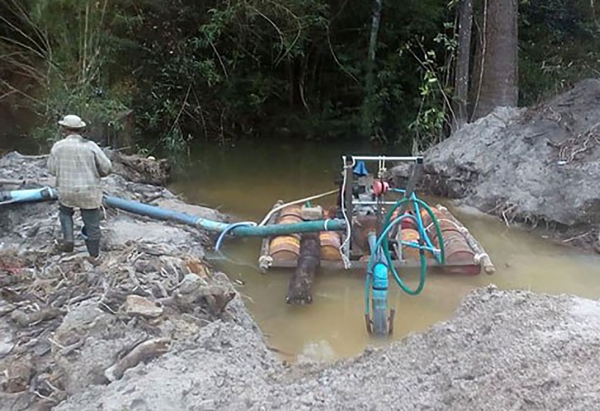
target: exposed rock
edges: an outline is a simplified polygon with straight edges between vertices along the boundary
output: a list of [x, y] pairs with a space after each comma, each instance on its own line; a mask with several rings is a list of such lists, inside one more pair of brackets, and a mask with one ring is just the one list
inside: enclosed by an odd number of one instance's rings
[[[93, 267], [88, 261], [83, 238], [78, 235], [82, 222], [78, 212], [75, 219], [75, 253], [62, 254], [54, 247], [61, 234], [56, 202], [18, 204], [1, 204], [0, 210], [0, 410], [49, 409], [70, 396], [121, 378], [131, 368], [138, 369], [168, 349], [166, 341], [191, 341], [204, 326], [215, 320], [241, 324], [251, 332], [260, 335], [227, 278], [212, 272], [203, 259], [208, 234], [196, 228], [158, 221], [107, 208], [103, 210], [102, 231], [102, 264]], [[46, 173], [46, 156], [28, 156], [12, 153], [0, 159], [0, 190], [54, 185], [54, 179]], [[148, 203], [163, 201], [167, 204], [185, 209], [185, 204], [165, 188], [133, 182], [116, 173], [102, 180], [104, 193]], [[224, 215], [198, 206], [192, 209], [198, 216], [221, 220]], [[194, 287], [181, 288], [182, 280], [194, 277]], [[172, 300], [177, 302], [167, 307], [159, 306], [159, 300]]]
[[165, 185], [169, 182], [171, 168], [167, 160], [163, 159], [157, 160], [153, 158], [146, 158], [136, 155], [127, 155], [119, 151], [109, 151], [109, 157], [113, 164], [113, 172], [120, 175], [133, 182], [138, 183], [158, 185]]
[[[600, 187], [598, 180], [600, 173], [600, 79], [582, 81], [569, 91], [539, 106], [521, 110], [501, 108], [472, 124], [466, 125], [449, 138], [426, 152], [421, 189], [433, 194], [461, 199], [462, 203], [474, 206], [485, 212], [500, 216], [508, 222], [519, 221], [534, 225], [543, 224], [560, 228], [570, 237], [581, 236], [572, 240], [571, 244], [592, 244], [596, 242], [600, 225]], [[408, 174], [407, 166], [391, 169], [396, 184], [403, 185]]]
[[123, 307], [125, 313], [132, 315], [138, 315], [143, 317], [152, 318], [156, 318], [160, 316], [163, 312], [162, 307], [158, 306], [154, 303], [146, 298], [136, 295], [130, 295], [126, 297], [126, 301]]
[[11, 362], [11, 366], [5, 370], [6, 380], [3, 385], [3, 390], [8, 393], [15, 393], [27, 390], [33, 372], [33, 368], [31, 362], [31, 357], [27, 356], [18, 358]]

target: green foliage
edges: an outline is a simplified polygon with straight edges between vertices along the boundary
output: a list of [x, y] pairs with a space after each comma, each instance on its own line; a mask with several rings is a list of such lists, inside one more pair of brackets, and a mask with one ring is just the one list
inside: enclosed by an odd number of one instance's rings
[[583, 78], [598, 76], [597, 66], [600, 59], [600, 39], [594, 2], [587, 0], [525, 0], [520, 5], [520, 20], [519, 24], [520, 52], [519, 68], [520, 72], [520, 105], [527, 105], [536, 103], [541, 99], [561, 92]]
[[[42, 121], [35, 134], [44, 139], [54, 138], [57, 117], [71, 111], [80, 114], [98, 130], [108, 123], [115, 133], [119, 124], [110, 121], [127, 108], [133, 110], [141, 146], [152, 142], [169, 151], [182, 152], [195, 139], [225, 143], [234, 138], [284, 136], [307, 139], [367, 138], [413, 144], [416, 152], [441, 139], [449, 128], [452, 69], [456, 41], [454, 24], [456, 0], [401, 0], [384, 2], [371, 92], [366, 93], [368, 66], [367, 57], [373, 0], [151, 0], [8, 0], [0, 4], [0, 86], [1, 101], [33, 108]], [[594, 74], [599, 51], [594, 5], [588, 0], [521, 0], [520, 29], [520, 70], [521, 104], [530, 104], [548, 93], [557, 92], [583, 76]]]
[[17, 78], [29, 80], [20, 85], [15, 85], [5, 79], [1, 82], [2, 87], [21, 96], [29, 103], [28, 107], [38, 113], [42, 121], [32, 135], [44, 140], [56, 140], [56, 120], [64, 114], [77, 113], [93, 126], [109, 122], [116, 113], [125, 109], [126, 100], [112, 89], [108, 80], [107, 65], [113, 51], [113, 40], [108, 23], [112, 17], [108, 0], [31, 0], [24, 4], [16, 0], [8, 0], [5, 4], [5, 11], [0, 18], [4, 28], [0, 41], [0, 63]]
[[[412, 150], [415, 155], [423, 152], [431, 146], [440, 142], [449, 128], [453, 114], [450, 102], [452, 90], [449, 84], [453, 68], [451, 63], [457, 47], [456, 35], [451, 36], [441, 33], [434, 39], [435, 43], [442, 45], [442, 50], [447, 56], [440, 60], [434, 50], [425, 50], [422, 44], [418, 42], [422, 57], [411, 50], [411, 45], [407, 45], [407, 50], [411, 52], [420, 65], [423, 75], [423, 79], [419, 88], [421, 99], [419, 110], [415, 119], [407, 128], [413, 133]], [[445, 28], [449, 29], [453, 26], [449, 24]]]

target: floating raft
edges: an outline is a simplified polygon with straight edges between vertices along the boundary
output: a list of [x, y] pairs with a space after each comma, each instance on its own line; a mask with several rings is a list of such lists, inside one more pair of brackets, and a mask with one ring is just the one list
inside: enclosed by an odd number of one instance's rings
[[[438, 205], [433, 210], [438, 220], [444, 241], [445, 249], [445, 264], [440, 264], [430, 253], [426, 253], [428, 266], [433, 270], [452, 274], [475, 275], [485, 272], [491, 274], [496, 270], [483, 248], [464, 225], [443, 206]], [[300, 234], [270, 237], [263, 240], [259, 262], [262, 272], [266, 272], [269, 267], [280, 268], [296, 268], [300, 251]], [[320, 267], [329, 270], [344, 270], [344, 263], [339, 249], [344, 240], [345, 233], [334, 231], [320, 231], [319, 235], [321, 247]], [[267, 224], [289, 224], [304, 221], [301, 206], [290, 206], [273, 215]], [[418, 250], [410, 247], [402, 247], [402, 259], [394, 260], [394, 265], [399, 268], [420, 268], [420, 256]], [[351, 264], [351, 269], [361, 269], [363, 273], [367, 266], [369, 254], [361, 251], [353, 251], [350, 256]], [[424, 224], [434, 245], [439, 246], [436, 233], [428, 215], [422, 214]], [[402, 228], [402, 241], [417, 241], [419, 236], [417, 230], [410, 228]], [[362, 234], [355, 218], [353, 225], [354, 230], [353, 241]], [[351, 247], [355, 250], [360, 250], [360, 247]]]

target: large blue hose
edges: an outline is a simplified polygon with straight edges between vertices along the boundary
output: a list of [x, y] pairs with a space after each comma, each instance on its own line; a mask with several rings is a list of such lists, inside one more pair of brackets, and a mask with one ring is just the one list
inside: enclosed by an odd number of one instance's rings
[[[201, 228], [208, 231], [221, 233], [226, 230], [234, 236], [266, 237], [296, 233], [328, 231], [343, 231], [347, 227], [344, 219], [319, 220], [288, 224], [279, 224], [260, 226], [239, 225], [231, 228], [231, 224], [215, 221], [172, 210], [111, 196], [104, 196], [105, 205], [140, 215], [163, 220], [168, 220]], [[28, 190], [17, 190], [2, 192], [0, 198], [7, 199], [1, 203], [16, 203], [53, 200], [57, 200], [57, 190], [48, 187], [38, 189]]]
[[6, 204], [19, 203], [43, 201], [55, 200], [58, 198], [57, 191], [50, 187], [43, 187], [45, 188], [30, 189], [6, 191], [0, 192], [0, 204]]

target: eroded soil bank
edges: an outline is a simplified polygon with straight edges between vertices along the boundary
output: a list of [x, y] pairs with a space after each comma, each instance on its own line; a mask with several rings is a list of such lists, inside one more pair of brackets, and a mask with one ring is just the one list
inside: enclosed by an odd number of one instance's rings
[[[194, 410], [425, 409], [554, 410], [593, 409], [600, 399], [599, 386], [600, 303], [570, 296], [549, 296], [517, 291], [508, 292], [489, 287], [472, 292], [459, 307], [454, 318], [382, 349], [370, 349], [357, 358], [326, 365], [308, 364], [290, 366], [281, 362], [265, 343], [262, 334], [248, 314], [240, 294], [224, 274], [213, 272], [203, 259], [207, 235], [194, 229], [155, 221], [108, 209], [102, 223], [106, 263], [96, 268], [86, 262], [83, 241], [78, 241], [76, 253], [64, 256], [53, 251], [53, 241], [60, 236], [56, 203], [0, 206], [0, 410]], [[162, 187], [129, 181], [121, 175], [113, 175], [105, 180], [106, 193], [158, 204], [215, 219], [225, 218], [215, 211], [185, 204]], [[26, 157], [13, 153], [0, 159], [0, 179], [11, 182], [27, 180], [51, 185], [54, 181], [46, 174], [44, 157]]]
[[283, 368], [271, 355], [260, 336], [246, 325], [223, 322], [212, 323], [200, 331], [194, 339], [180, 342], [169, 352], [147, 366], [141, 366], [126, 373], [123, 379], [109, 385], [96, 386], [71, 398], [57, 409], [64, 410], [100, 409], [109, 410], [131, 409], [140, 410], [326, 410], [337, 409], [360, 410], [366, 409], [381, 410], [457, 410], [474, 409], [497, 410], [560, 410], [593, 409], [600, 400], [597, 351], [600, 344], [600, 305], [593, 301], [570, 297], [554, 297], [523, 292], [502, 292], [491, 287], [473, 292], [461, 305], [454, 319], [434, 326], [425, 333], [411, 336], [384, 349], [368, 350], [358, 358], [323, 367], [313, 366]]
[[[600, 79], [590, 79], [577, 84], [573, 89], [542, 104], [526, 109], [509, 109], [501, 108], [472, 124], [466, 125], [452, 136], [425, 153], [424, 174], [420, 189], [433, 194], [462, 200], [463, 204], [476, 207], [482, 211], [499, 216], [508, 223], [523, 222], [530, 226], [546, 228], [567, 244], [600, 250], [600, 148]], [[408, 174], [407, 167], [396, 167], [390, 171], [398, 184], [402, 185]]]

